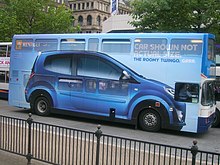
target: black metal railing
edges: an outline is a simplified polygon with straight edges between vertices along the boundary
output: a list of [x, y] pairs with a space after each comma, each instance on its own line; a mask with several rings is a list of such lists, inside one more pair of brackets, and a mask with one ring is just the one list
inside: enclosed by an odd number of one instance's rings
[[34, 159], [52, 164], [67, 165], [143, 165], [201, 165], [205, 164], [210, 165], [220, 165], [220, 154], [206, 151], [200, 151], [197, 146], [197, 142], [193, 140], [193, 144], [191, 148], [176, 147], [168, 145], [153, 143], [120, 137], [104, 134], [101, 132], [101, 126], [98, 126], [97, 132], [92, 132], [80, 130], [49, 124], [37, 122], [32, 119], [31, 115], [30, 113], [27, 120], [4, 116], [0, 116], [0, 149], [6, 151], [14, 153], [23, 156], [27, 157], [27, 164], [31, 164], [31, 160]]

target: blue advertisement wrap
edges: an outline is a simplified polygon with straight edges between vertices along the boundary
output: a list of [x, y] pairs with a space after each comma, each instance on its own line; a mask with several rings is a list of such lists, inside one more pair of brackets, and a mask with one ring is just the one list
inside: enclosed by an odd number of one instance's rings
[[[42, 116], [54, 113], [70, 114], [82, 117], [90, 117], [117, 122], [123, 122], [136, 125], [139, 128], [148, 131], [158, 131], [161, 129], [171, 129], [181, 131], [199, 133], [206, 132], [211, 125], [214, 117], [215, 108], [214, 91], [214, 76], [213, 67], [215, 67], [214, 54], [214, 37], [212, 34], [180, 33], [139, 33], [117, 34], [60, 34], [16, 35], [13, 39], [10, 63], [9, 104], [15, 106], [28, 108], [32, 108], [37, 114]], [[19, 62], [25, 58], [25, 63]], [[118, 1], [112, 1], [113, 5]]]

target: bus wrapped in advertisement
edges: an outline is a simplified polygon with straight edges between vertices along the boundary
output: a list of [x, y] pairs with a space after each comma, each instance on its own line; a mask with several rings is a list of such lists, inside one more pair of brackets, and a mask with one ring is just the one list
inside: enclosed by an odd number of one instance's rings
[[[215, 99], [214, 92], [215, 72], [214, 35], [205, 33], [116, 33], [101, 34], [50, 34], [14, 35], [12, 45], [9, 89], [9, 104], [15, 106], [23, 108], [31, 108], [37, 114], [44, 115], [39, 113], [39, 106], [45, 107], [47, 104], [39, 104], [38, 110], [36, 105], [39, 103], [49, 103], [42, 100], [42, 96], [51, 103], [49, 107], [51, 112], [93, 117], [113, 121], [124, 121], [139, 126], [143, 129], [142, 124], [149, 126], [153, 126], [159, 123], [158, 129], [145, 129], [143, 130], [157, 131], [161, 129], [174, 129], [187, 132], [193, 132], [197, 133], [206, 132], [211, 125], [215, 115]], [[123, 69], [127, 76], [128, 93], [124, 99], [120, 94], [120, 90], [114, 94], [110, 93], [103, 93], [99, 90], [103, 84], [99, 79], [105, 79], [105, 82], [118, 81], [117, 84], [123, 84], [124, 80], [119, 78], [115, 79], [108, 75], [109, 73], [102, 74], [97, 70], [106, 70], [101, 68], [104, 64], [97, 63], [98, 60], [89, 60], [80, 62], [79, 53], [76, 58], [70, 57], [71, 61], [77, 60], [76, 64], [71, 62], [71, 74], [62, 71], [66, 69], [68, 61], [64, 60], [66, 56], [65, 51], [72, 51], [72, 54], [76, 54], [75, 51], [86, 51], [85, 54], [102, 53], [117, 61], [113, 64], [109, 64], [109, 68], [113, 67], [123, 75]], [[76, 99], [82, 98], [81, 103], [88, 102], [99, 105], [100, 99], [111, 98], [118, 102], [114, 104], [101, 104], [104, 108], [97, 113], [95, 109], [86, 112], [85, 105], [76, 104], [82, 108], [69, 107], [67, 102], [62, 106], [54, 99], [63, 93], [69, 95], [75, 98], [76, 93], [81, 96]], [[95, 80], [92, 84], [96, 87], [93, 95], [87, 101], [89, 94], [86, 88], [88, 78]], [[63, 55], [63, 59], [48, 61], [42, 57], [47, 55], [49, 50], [54, 56], [54, 60], [57, 55]], [[48, 73], [47, 77], [54, 80], [45, 82], [43, 81], [35, 83], [32, 79], [38, 80], [40, 74]], [[80, 82], [81, 86], [80, 90], [75, 93], [70, 89], [65, 92], [69, 85], [74, 85]], [[80, 75], [77, 68], [86, 67], [90, 74], [86, 75]], [[56, 69], [52, 72], [48, 67], [43, 71], [36, 69], [36, 64], [45, 68], [47, 64]], [[58, 81], [63, 84], [67, 83], [64, 89], [60, 90]], [[181, 127], [175, 127], [176, 123], [176, 119], [182, 122]], [[142, 81], [148, 81], [151, 85], [146, 84], [142, 87]], [[70, 104], [75, 104], [74, 99], [70, 99]], [[50, 88], [46, 87], [47, 83], [52, 84]], [[167, 100], [167, 93], [172, 101]], [[110, 62], [103, 57], [102, 61], [107, 60], [105, 63]], [[61, 78], [57, 75], [56, 72], [60, 73]], [[161, 88], [153, 86], [158, 84]], [[111, 86], [116, 89], [116, 84]], [[34, 87], [30, 88], [30, 82]], [[55, 52], [60, 50], [60, 54]], [[41, 65], [38, 60], [42, 61]], [[34, 97], [30, 97], [33, 93]], [[147, 110], [147, 114], [143, 115]], [[149, 82], [154, 82], [153, 85]]]

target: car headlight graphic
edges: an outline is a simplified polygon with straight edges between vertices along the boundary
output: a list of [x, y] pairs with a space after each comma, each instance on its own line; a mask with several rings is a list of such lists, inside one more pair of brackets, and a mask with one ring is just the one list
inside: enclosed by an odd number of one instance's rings
[[179, 121], [183, 121], [183, 112], [179, 110], [176, 109], [177, 115]]
[[174, 97], [175, 91], [174, 89], [169, 87], [165, 87], [164, 90], [173, 97]]

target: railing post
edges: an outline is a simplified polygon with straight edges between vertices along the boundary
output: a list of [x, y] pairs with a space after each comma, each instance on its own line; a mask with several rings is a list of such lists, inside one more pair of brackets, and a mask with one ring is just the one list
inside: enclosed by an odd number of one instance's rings
[[100, 139], [102, 135], [101, 126], [102, 125], [98, 125], [97, 127], [98, 129], [95, 133], [96, 138], [97, 136], [97, 142], [96, 155], [96, 165], [99, 165], [99, 160], [100, 146]]
[[27, 120], [28, 126], [28, 152], [26, 156], [27, 160], [28, 160], [27, 165], [30, 165], [31, 163], [32, 156], [31, 151], [31, 126], [33, 122], [33, 120], [31, 116], [33, 115], [30, 113], [29, 112], [29, 116]]
[[196, 156], [198, 152], [198, 150], [197, 141], [195, 140], [193, 140], [193, 146], [191, 147], [192, 159], [192, 165], [195, 165], [196, 163]]

